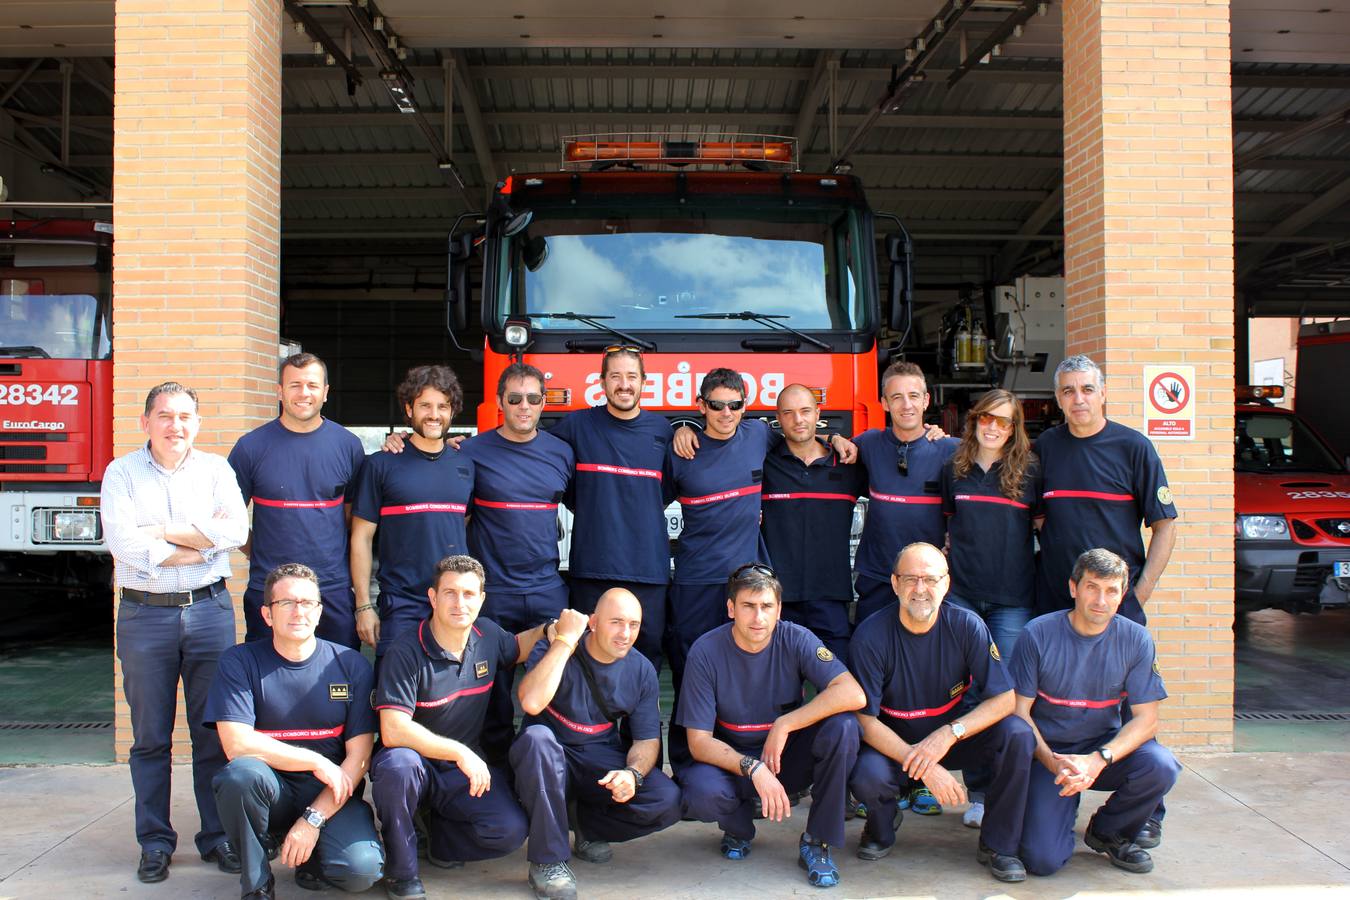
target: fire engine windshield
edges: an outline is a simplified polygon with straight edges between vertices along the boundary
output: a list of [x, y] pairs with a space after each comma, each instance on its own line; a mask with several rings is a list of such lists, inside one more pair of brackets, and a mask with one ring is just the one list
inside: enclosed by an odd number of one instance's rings
[[1272, 473], [1300, 471], [1339, 473], [1345, 470], [1329, 448], [1301, 421], [1293, 416], [1275, 413], [1239, 413], [1236, 420], [1235, 465], [1237, 472]]
[[[851, 330], [868, 328], [869, 306], [862, 285], [866, 284], [858, 219], [855, 212], [837, 209], [775, 210], [771, 220], [751, 218], [752, 212], [671, 211], [666, 215], [647, 210], [633, 216], [567, 217], [538, 209], [529, 229], [512, 239], [510, 253], [503, 254], [498, 309], [502, 318], [559, 310], [607, 318], [606, 323], [623, 330], [684, 332], [728, 328], [726, 320], [679, 318], [691, 315], [749, 310], [778, 318], [798, 330]], [[558, 319], [536, 319], [533, 323], [538, 330], [575, 329], [576, 323]]]
[[98, 264], [98, 250], [90, 245], [0, 244], [0, 358], [106, 359], [111, 353], [108, 314], [109, 285], [105, 267]]

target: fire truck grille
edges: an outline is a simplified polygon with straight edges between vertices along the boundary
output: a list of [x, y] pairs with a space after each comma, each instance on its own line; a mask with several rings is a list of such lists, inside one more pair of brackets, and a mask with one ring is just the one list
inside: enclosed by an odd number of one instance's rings
[[55, 464], [10, 464], [0, 463], [0, 474], [61, 474], [68, 472], [68, 466]]
[[1302, 540], [1311, 540], [1317, 537], [1315, 530], [1305, 522], [1295, 519], [1291, 519], [1291, 524], [1295, 535]]
[[1316, 520], [1316, 524], [1325, 532], [1333, 537], [1350, 540], [1350, 518], [1329, 518]]
[[40, 446], [6, 446], [0, 445], [0, 459], [9, 459], [14, 460], [25, 459], [30, 460], [47, 458], [47, 448]]
[[59, 443], [68, 442], [70, 436], [66, 433], [56, 432], [24, 431], [11, 431], [2, 433], [5, 441], [13, 441]]

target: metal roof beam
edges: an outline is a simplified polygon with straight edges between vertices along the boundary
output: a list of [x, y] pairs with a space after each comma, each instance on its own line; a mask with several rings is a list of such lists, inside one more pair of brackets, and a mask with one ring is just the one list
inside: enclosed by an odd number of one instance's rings
[[1022, 240], [1011, 241], [1004, 246], [996, 259], [993, 267], [995, 284], [1003, 283], [1010, 275], [1030, 239], [1036, 236], [1054, 219], [1063, 214], [1063, 185], [1061, 184], [1042, 201], [1019, 230], [1018, 235]]
[[[1010, 203], [1042, 202], [1048, 194], [1043, 190], [1004, 190], [925, 188], [886, 188], [869, 190], [868, 195], [874, 206], [904, 202], [978, 201]], [[282, 200], [364, 201], [377, 200], [454, 200], [453, 185], [408, 187], [326, 187], [282, 188]]]
[[[1346, 178], [1297, 211], [1286, 217], [1266, 232], [1267, 237], [1286, 237], [1294, 235], [1350, 202], [1350, 178]], [[1277, 242], [1263, 245], [1246, 255], [1242, 261], [1237, 274], [1238, 279], [1244, 278], [1256, 270], [1278, 245]]]
[[475, 155], [482, 172], [487, 192], [483, 203], [490, 202], [492, 189], [498, 180], [498, 176], [487, 128], [471, 78], [479, 74], [476, 70], [472, 73], [461, 51], [452, 49], [447, 55], [454, 61], [454, 74], [456, 90], [473, 145]]
[[818, 52], [815, 64], [812, 68], [794, 129], [799, 154], [805, 151], [813, 132], [815, 117], [830, 86], [829, 72], [831, 61], [837, 62], [841, 55], [839, 50], [823, 50]]

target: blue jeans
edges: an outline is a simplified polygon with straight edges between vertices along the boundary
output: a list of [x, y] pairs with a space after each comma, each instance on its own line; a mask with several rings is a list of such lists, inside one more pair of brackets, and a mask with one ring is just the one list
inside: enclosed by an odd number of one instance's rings
[[161, 850], [173, 854], [178, 838], [170, 822], [170, 797], [172, 737], [177, 709], [177, 685], [182, 680], [191, 739], [194, 792], [202, 827], [194, 839], [199, 854], [207, 854], [225, 840], [212, 788], [212, 779], [227, 761], [216, 732], [202, 725], [209, 686], [215, 676], [219, 654], [235, 643], [235, 621], [232, 601], [222, 581], [211, 597], [183, 607], [157, 607], [129, 600], [120, 601], [116, 630], [116, 646], [123, 673], [123, 686], [130, 712], [133, 740], [128, 761], [135, 795], [136, 837], [143, 850]]
[[1018, 637], [1034, 613], [1030, 606], [1007, 606], [980, 600], [968, 600], [949, 591], [944, 601], [973, 611], [984, 620], [1004, 662], [1010, 662]]

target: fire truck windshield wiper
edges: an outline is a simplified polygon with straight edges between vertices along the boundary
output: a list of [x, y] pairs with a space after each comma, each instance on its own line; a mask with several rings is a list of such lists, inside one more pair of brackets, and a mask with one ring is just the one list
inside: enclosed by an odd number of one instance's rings
[[656, 351], [656, 345], [648, 341], [641, 339], [603, 323], [598, 319], [612, 319], [614, 316], [599, 315], [595, 316], [578, 314], [573, 312], [537, 312], [526, 314], [530, 318], [536, 318], [557, 319], [580, 322], [598, 330], [608, 332], [647, 351]]
[[692, 314], [678, 315], [674, 318], [716, 320], [732, 320], [753, 321], [774, 329], [786, 332], [825, 351], [832, 351], [831, 345], [795, 329], [777, 320], [790, 318], [786, 315], [774, 314], [762, 314], [747, 310], [739, 312]]
[[50, 354], [44, 349], [38, 346], [32, 345], [22, 345], [18, 346], [0, 346], [0, 356], [16, 356], [27, 355], [50, 359]]

